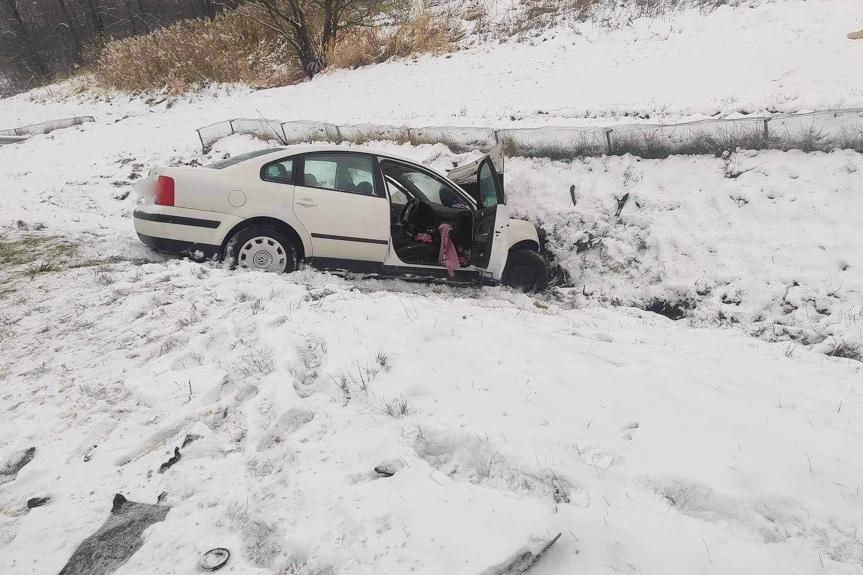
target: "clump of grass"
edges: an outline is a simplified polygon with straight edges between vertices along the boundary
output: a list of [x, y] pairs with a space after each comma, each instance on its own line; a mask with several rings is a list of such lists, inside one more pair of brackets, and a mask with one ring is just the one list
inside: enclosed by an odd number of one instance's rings
[[405, 417], [411, 413], [412, 411], [409, 400], [403, 396], [399, 397], [389, 401], [385, 401], [381, 406], [373, 408], [374, 411], [391, 417], [395, 419], [400, 419]]
[[161, 343], [159, 347], [153, 356], [157, 358], [167, 354], [179, 347], [179, 342], [175, 339], [169, 336]]
[[272, 352], [267, 350], [249, 347], [246, 354], [243, 355], [240, 361], [235, 365], [235, 369], [242, 377], [263, 377], [275, 372], [275, 366]]
[[340, 374], [337, 380], [333, 375], [329, 375], [330, 378], [343, 394], [345, 403], [350, 402], [352, 398], [352, 394], [349, 383], [348, 376], [344, 374]]
[[177, 319], [177, 324], [179, 328], [184, 328], [198, 323], [201, 319], [196, 307], [193, 303], [188, 316]]
[[61, 237], [42, 234], [38, 235], [25, 235], [15, 239], [10, 239], [0, 234], [0, 264], [7, 266], [23, 265], [40, 260], [50, 260], [55, 261], [74, 256], [78, 249], [78, 244]]
[[95, 278], [97, 283], [104, 286], [108, 286], [114, 283], [115, 279], [109, 274], [105, 272], [97, 271], [95, 273]]
[[853, 360], [863, 362], [863, 349], [858, 345], [849, 344], [843, 341], [838, 343], [828, 355], [835, 357], [839, 357]]
[[388, 372], [393, 368], [389, 361], [389, 357], [387, 353], [381, 350], [376, 355], [375, 361], [380, 368], [385, 372]]
[[454, 49], [459, 38], [459, 24], [455, 12], [441, 12], [422, 8], [410, 15], [404, 22], [392, 27], [364, 28], [346, 31], [327, 51], [328, 67], [334, 69], [346, 68], [351, 69], [385, 61], [391, 58], [430, 53], [438, 54], [448, 52]]
[[35, 277], [37, 275], [54, 271], [57, 269], [57, 265], [55, 263], [43, 261], [39, 261], [41, 262], [27, 264], [26, 273], [32, 281]]

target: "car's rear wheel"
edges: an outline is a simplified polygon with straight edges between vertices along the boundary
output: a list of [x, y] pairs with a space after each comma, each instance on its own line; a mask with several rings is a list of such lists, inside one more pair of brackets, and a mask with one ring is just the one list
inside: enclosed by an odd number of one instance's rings
[[229, 241], [226, 250], [226, 256], [232, 263], [238, 267], [278, 273], [293, 272], [297, 267], [297, 250], [293, 243], [286, 235], [276, 228], [262, 225], [256, 225], [241, 230]]
[[527, 249], [519, 249], [509, 253], [501, 281], [505, 285], [526, 293], [535, 293], [543, 291], [548, 285], [548, 271], [545, 263], [541, 256], [535, 252]]

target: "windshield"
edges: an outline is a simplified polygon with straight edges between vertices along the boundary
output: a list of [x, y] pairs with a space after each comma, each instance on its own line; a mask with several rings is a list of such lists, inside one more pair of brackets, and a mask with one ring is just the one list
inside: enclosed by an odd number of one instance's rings
[[258, 150], [241, 154], [204, 166], [205, 168], [214, 169], [223, 169], [254, 158], [277, 151], [283, 150], [286, 148], [265, 148], [267, 149]]

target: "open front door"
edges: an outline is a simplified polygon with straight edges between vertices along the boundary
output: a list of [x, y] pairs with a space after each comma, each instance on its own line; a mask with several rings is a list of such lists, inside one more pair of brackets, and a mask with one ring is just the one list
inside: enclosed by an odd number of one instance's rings
[[504, 158], [502, 145], [498, 144], [487, 155], [467, 164], [462, 165], [455, 168], [448, 173], [448, 178], [457, 184], [477, 201], [481, 206], [483, 203], [480, 197], [477, 176], [481, 166], [488, 160], [490, 160], [492, 170], [497, 175], [497, 204], [505, 204], [504, 189]]
[[478, 205], [474, 220], [472, 261], [473, 265], [490, 273], [494, 279], [500, 279], [506, 260], [507, 239], [509, 223], [508, 212], [503, 202], [503, 190], [501, 181], [490, 157], [486, 157], [480, 160], [474, 182], [477, 193]]

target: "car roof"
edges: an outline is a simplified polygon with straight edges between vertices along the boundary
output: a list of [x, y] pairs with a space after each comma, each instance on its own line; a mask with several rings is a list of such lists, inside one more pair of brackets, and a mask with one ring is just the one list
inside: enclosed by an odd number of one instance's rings
[[238, 165], [254, 160], [262, 164], [267, 163], [276, 159], [294, 155], [316, 152], [351, 152], [371, 154], [379, 157], [397, 160], [412, 164], [433, 172], [444, 177], [448, 177], [435, 169], [423, 164], [418, 160], [390, 153], [359, 146], [345, 146], [332, 144], [316, 145], [298, 144], [274, 148], [272, 152], [260, 155], [240, 163]]

